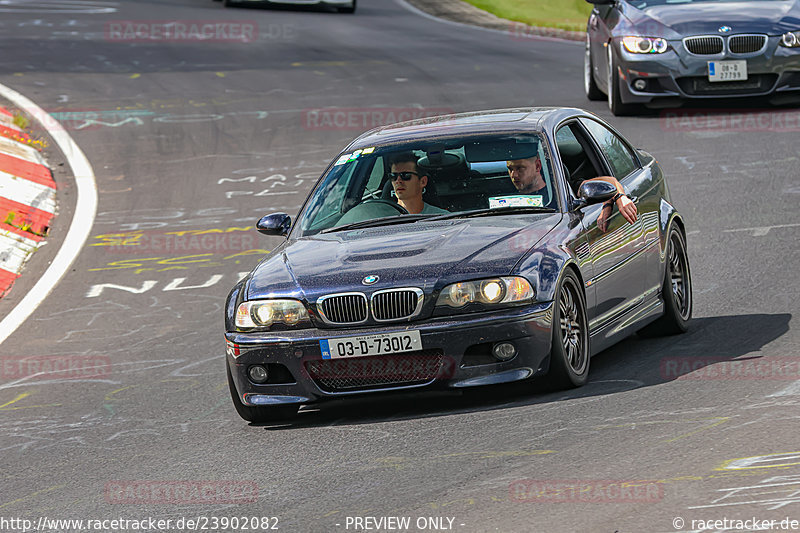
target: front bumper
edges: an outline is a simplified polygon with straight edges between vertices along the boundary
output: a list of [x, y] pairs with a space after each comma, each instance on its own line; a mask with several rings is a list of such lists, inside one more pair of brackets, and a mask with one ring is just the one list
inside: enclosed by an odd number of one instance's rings
[[[521, 380], [547, 371], [552, 335], [552, 302], [546, 302], [520, 308], [505, 309], [489, 313], [480, 313], [434, 318], [418, 322], [349, 329], [307, 329], [292, 331], [249, 333], [227, 332], [225, 336], [228, 346], [226, 358], [239, 396], [245, 405], [265, 405], [289, 403], [308, 403], [322, 399], [390, 390], [460, 388]], [[323, 361], [319, 340], [332, 338], [409, 331], [420, 331], [423, 352], [440, 354], [443, 362], [435, 377], [420, 382], [349, 388], [345, 390], [333, 390], [308, 370]], [[283, 378], [280, 383], [255, 384], [247, 377], [248, 368], [255, 364], [283, 365], [288, 372], [278, 372]], [[511, 360], [503, 362], [484, 356], [483, 351], [489, 353], [494, 342], [512, 342], [518, 351]], [[359, 365], [385, 356], [357, 358]], [[335, 360], [347, 362], [353, 358]]]
[[[768, 96], [780, 94], [800, 94], [800, 48], [789, 49], [778, 45], [779, 37], [769, 37], [765, 51], [754, 54], [744, 54], [694, 55], [685, 50], [681, 41], [670, 41], [670, 51], [656, 55], [630, 53], [620, 47], [619, 42], [614, 44], [620, 70], [620, 97], [623, 103], [649, 103], [662, 99], [685, 99], [698, 100], [720, 98], [734, 98]], [[747, 60], [748, 80], [732, 82], [708, 82], [708, 61]], [[635, 89], [633, 85], [636, 80], [644, 80], [646, 87], [642, 90]]]

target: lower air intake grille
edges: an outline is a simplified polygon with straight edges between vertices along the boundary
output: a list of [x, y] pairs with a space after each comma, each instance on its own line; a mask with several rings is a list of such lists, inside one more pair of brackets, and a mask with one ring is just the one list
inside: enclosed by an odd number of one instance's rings
[[327, 392], [336, 392], [362, 390], [395, 386], [403, 386], [426, 383], [434, 379], [442, 369], [444, 358], [441, 350], [423, 350], [401, 354], [354, 358], [306, 361], [305, 368], [310, 376], [321, 389]]

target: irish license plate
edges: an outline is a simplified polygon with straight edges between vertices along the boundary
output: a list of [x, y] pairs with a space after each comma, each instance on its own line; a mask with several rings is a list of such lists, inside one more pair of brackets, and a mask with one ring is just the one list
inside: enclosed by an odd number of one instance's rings
[[708, 61], [708, 78], [710, 82], [739, 81], [748, 79], [747, 64], [746, 60], [740, 60], [736, 61]]
[[324, 339], [319, 341], [323, 359], [333, 359], [353, 357], [362, 357], [422, 350], [420, 331], [413, 330], [411, 331], [340, 338]]

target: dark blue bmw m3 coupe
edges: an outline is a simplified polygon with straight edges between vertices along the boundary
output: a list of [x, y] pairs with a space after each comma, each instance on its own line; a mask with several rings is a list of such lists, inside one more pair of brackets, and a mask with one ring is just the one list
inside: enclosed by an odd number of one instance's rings
[[285, 239], [230, 291], [225, 307], [226, 367], [233, 403], [242, 418], [256, 423], [294, 415], [301, 405], [349, 395], [371, 395], [384, 391], [464, 388], [526, 380], [542, 374], [563, 387], [579, 386], [587, 382], [591, 356], [638, 330], [667, 335], [686, 331], [693, 307], [685, 224], [671, 201], [665, 178], [654, 157], [632, 145], [604, 121], [579, 109], [539, 108], [501, 110], [442, 116], [383, 127], [361, 135], [331, 161], [294, 221], [287, 213], [266, 214], [255, 226], [262, 233]]

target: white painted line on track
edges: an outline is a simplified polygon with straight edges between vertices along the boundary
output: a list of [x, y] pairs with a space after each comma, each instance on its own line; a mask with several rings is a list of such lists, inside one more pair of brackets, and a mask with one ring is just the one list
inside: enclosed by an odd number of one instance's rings
[[40, 305], [68, 270], [79, 254], [89, 236], [97, 212], [98, 194], [94, 174], [90, 163], [80, 148], [66, 131], [61, 124], [25, 96], [0, 83], [0, 95], [31, 116], [46, 129], [64, 154], [75, 178], [78, 197], [73, 218], [64, 241], [51, 264], [34, 286], [0, 323], [0, 344], [8, 338]]
[[[508, 30], [501, 30], [454, 21], [434, 16], [414, 6], [403, 0], [395, 0], [395, 2], [410, 11], [425, 18], [437, 21], [441, 23], [488, 32], [510, 36]], [[539, 36], [537, 35], [529, 40], [533, 41], [540, 40], [574, 44], [585, 45], [585, 41], [577, 41], [547, 36]]]

